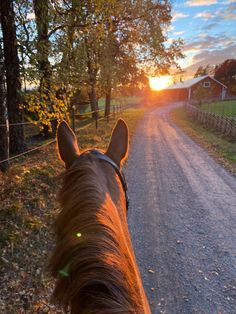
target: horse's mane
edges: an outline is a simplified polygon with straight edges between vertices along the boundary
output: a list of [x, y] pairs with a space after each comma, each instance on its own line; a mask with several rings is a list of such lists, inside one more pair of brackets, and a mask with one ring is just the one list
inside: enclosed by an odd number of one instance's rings
[[[124, 313], [142, 313], [142, 301], [140, 295], [140, 284], [137, 280], [137, 270], [131, 245], [126, 221], [122, 221], [120, 213], [108, 192], [106, 178], [101, 176], [94, 157], [90, 157], [67, 170], [63, 176], [63, 186], [59, 194], [59, 199], [62, 209], [56, 221], [56, 228], [57, 244], [50, 262], [50, 266], [53, 276], [58, 278], [54, 294], [55, 301], [65, 308], [71, 307], [71, 313], [101, 314]], [[111, 171], [114, 183], [116, 175]]]

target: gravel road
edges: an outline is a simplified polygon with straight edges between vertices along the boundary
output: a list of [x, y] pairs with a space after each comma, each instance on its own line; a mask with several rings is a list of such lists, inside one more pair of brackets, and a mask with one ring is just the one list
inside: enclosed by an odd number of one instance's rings
[[236, 179], [215, 162], [207, 153], [187, 136], [169, 119], [168, 112], [176, 105], [171, 105], [165, 108], [156, 109], [145, 114], [136, 131], [125, 171], [129, 185], [130, 207], [128, 215], [129, 224], [133, 242], [144, 285], [151, 307], [153, 314], [163, 313], [170, 314], [189, 314], [193, 313], [202, 314], [236, 314]]

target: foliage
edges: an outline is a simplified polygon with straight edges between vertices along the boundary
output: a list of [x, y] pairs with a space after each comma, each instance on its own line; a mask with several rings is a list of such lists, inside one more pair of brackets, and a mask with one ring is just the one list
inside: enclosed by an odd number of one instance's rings
[[47, 125], [51, 129], [51, 125], [50, 121], [54, 119], [56, 119], [69, 118], [68, 113], [68, 105], [65, 101], [64, 99], [58, 99], [56, 96], [56, 92], [53, 88], [51, 91], [50, 98], [52, 103], [53, 109], [54, 110], [49, 110], [47, 102], [48, 96], [43, 94], [38, 91], [33, 91], [29, 93], [26, 93], [24, 97], [25, 99], [23, 106], [26, 112], [31, 113], [33, 113], [36, 118], [36, 120], [40, 120], [43, 124], [43, 125]]
[[[164, 33], [171, 23], [171, 4], [167, 1], [161, 2], [143, 0], [136, 2], [129, 0], [122, 1], [106, 0], [93, 1], [63, 0], [48, 1], [34, 0], [29, 1], [23, 0], [16, 0], [15, 9], [18, 21], [18, 38], [21, 54], [22, 75], [26, 82], [39, 82], [42, 78], [42, 66], [41, 62], [48, 63], [50, 84], [73, 92], [86, 85], [89, 93], [91, 88], [96, 98], [106, 94], [107, 89], [122, 90], [121, 86], [127, 86], [127, 92], [130, 85], [142, 86], [144, 76], [151, 72], [156, 74], [166, 73], [171, 65], [176, 64], [176, 60], [182, 56], [181, 49], [183, 42], [179, 40], [167, 45], [167, 37]], [[36, 2], [45, 13], [45, 18], [40, 21], [38, 17]], [[48, 88], [41, 93], [47, 94]], [[44, 37], [41, 37], [44, 29]]]
[[221, 63], [220, 65], [216, 66], [215, 73], [214, 77], [222, 83], [226, 85], [228, 88], [228, 92], [231, 94], [236, 95], [236, 60], [234, 59], [228, 59]]
[[214, 71], [212, 67], [211, 65], [210, 67], [209, 63], [205, 68], [203, 66], [199, 66], [194, 76], [194, 78], [203, 76], [208, 75], [209, 75], [213, 74], [213, 70]]

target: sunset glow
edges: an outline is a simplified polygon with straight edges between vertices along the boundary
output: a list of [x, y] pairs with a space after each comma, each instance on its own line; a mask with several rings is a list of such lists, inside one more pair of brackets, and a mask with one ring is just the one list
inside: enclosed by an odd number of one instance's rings
[[149, 79], [149, 83], [152, 90], [160, 90], [164, 89], [170, 85], [172, 84], [172, 80], [171, 76], [162, 76], [160, 77], [150, 77]]

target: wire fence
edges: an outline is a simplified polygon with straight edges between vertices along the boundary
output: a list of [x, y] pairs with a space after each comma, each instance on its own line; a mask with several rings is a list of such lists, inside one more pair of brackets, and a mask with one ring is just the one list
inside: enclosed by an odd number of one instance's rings
[[[71, 125], [74, 131], [77, 132], [80, 130], [83, 130], [93, 125], [97, 129], [99, 125], [99, 122], [106, 119], [108, 123], [108, 121], [111, 116], [115, 116], [118, 113], [126, 109], [122, 106], [118, 105], [112, 105], [110, 115], [99, 117], [100, 112], [101, 113], [106, 111], [102, 109], [82, 113], [80, 112], [77, 114], [72, 114], [71, 121]], [[42, 124], [42, 121], [38, 120], [36, 121], [28, 121], [17, 123], [10, 123], [6, 122], [6, 124], [0, 123], [0, 127], [6, 127], [9, 131], [11, 126], [24, 126], [29, 129], [24, 131], [26, 138], [26, 144], [32, 144], [32, 137], [37, 135], [39, 130], [37, 125]], [[50, 140], [45, 143], [36, 146], [14, 156], [10, 156], [0, 161], [0, 167], [5, 163], [11, 162], [25, 155], [35, 151], [40, 150], [56, 142], [56, 138]], [[60, 119], [53, 118], [47, 121], [49, 122], [56, 121], [54, 120], [60, 121]], [[95, 113], [96, 114], [94, 118], [87, 118], [89, 116], [93, 117], [91, 116]], [[81, 120], [85, 124], [81, 126]], [[85, 117], [87, 119], [84, 121]]]
[[[10, 123], [6, 122], [5, 124], [0, 124], [0, 127], [16, 126], [21, 125], [33, 125], [42, 124], [42, 121], [40, 120], [35, 120], [31, 121], [27, 121], [16, 123]], [[88, 111], [90, 112], [79, 113], [79, 114], [81, 117], [90, 115], [94, 113], [98, 113], [103, 111], [104, 113], [104, 109], [99, 109], [101, 110]], [[46, 120], [45, 121], [46, 123], [51, 122], [57, 120], [57, 118], [52, 118], [54, 119]]]
[[234, 140], [236, 140], [236, 118], [234, 117], [229, 117], [221, 115], [211, 112], [207, 112], [200, 109], [195, 106], [188, 104], [185, 107], [187, 113], [190, 118], [207, 128], [212, 128], [223, 135]]

